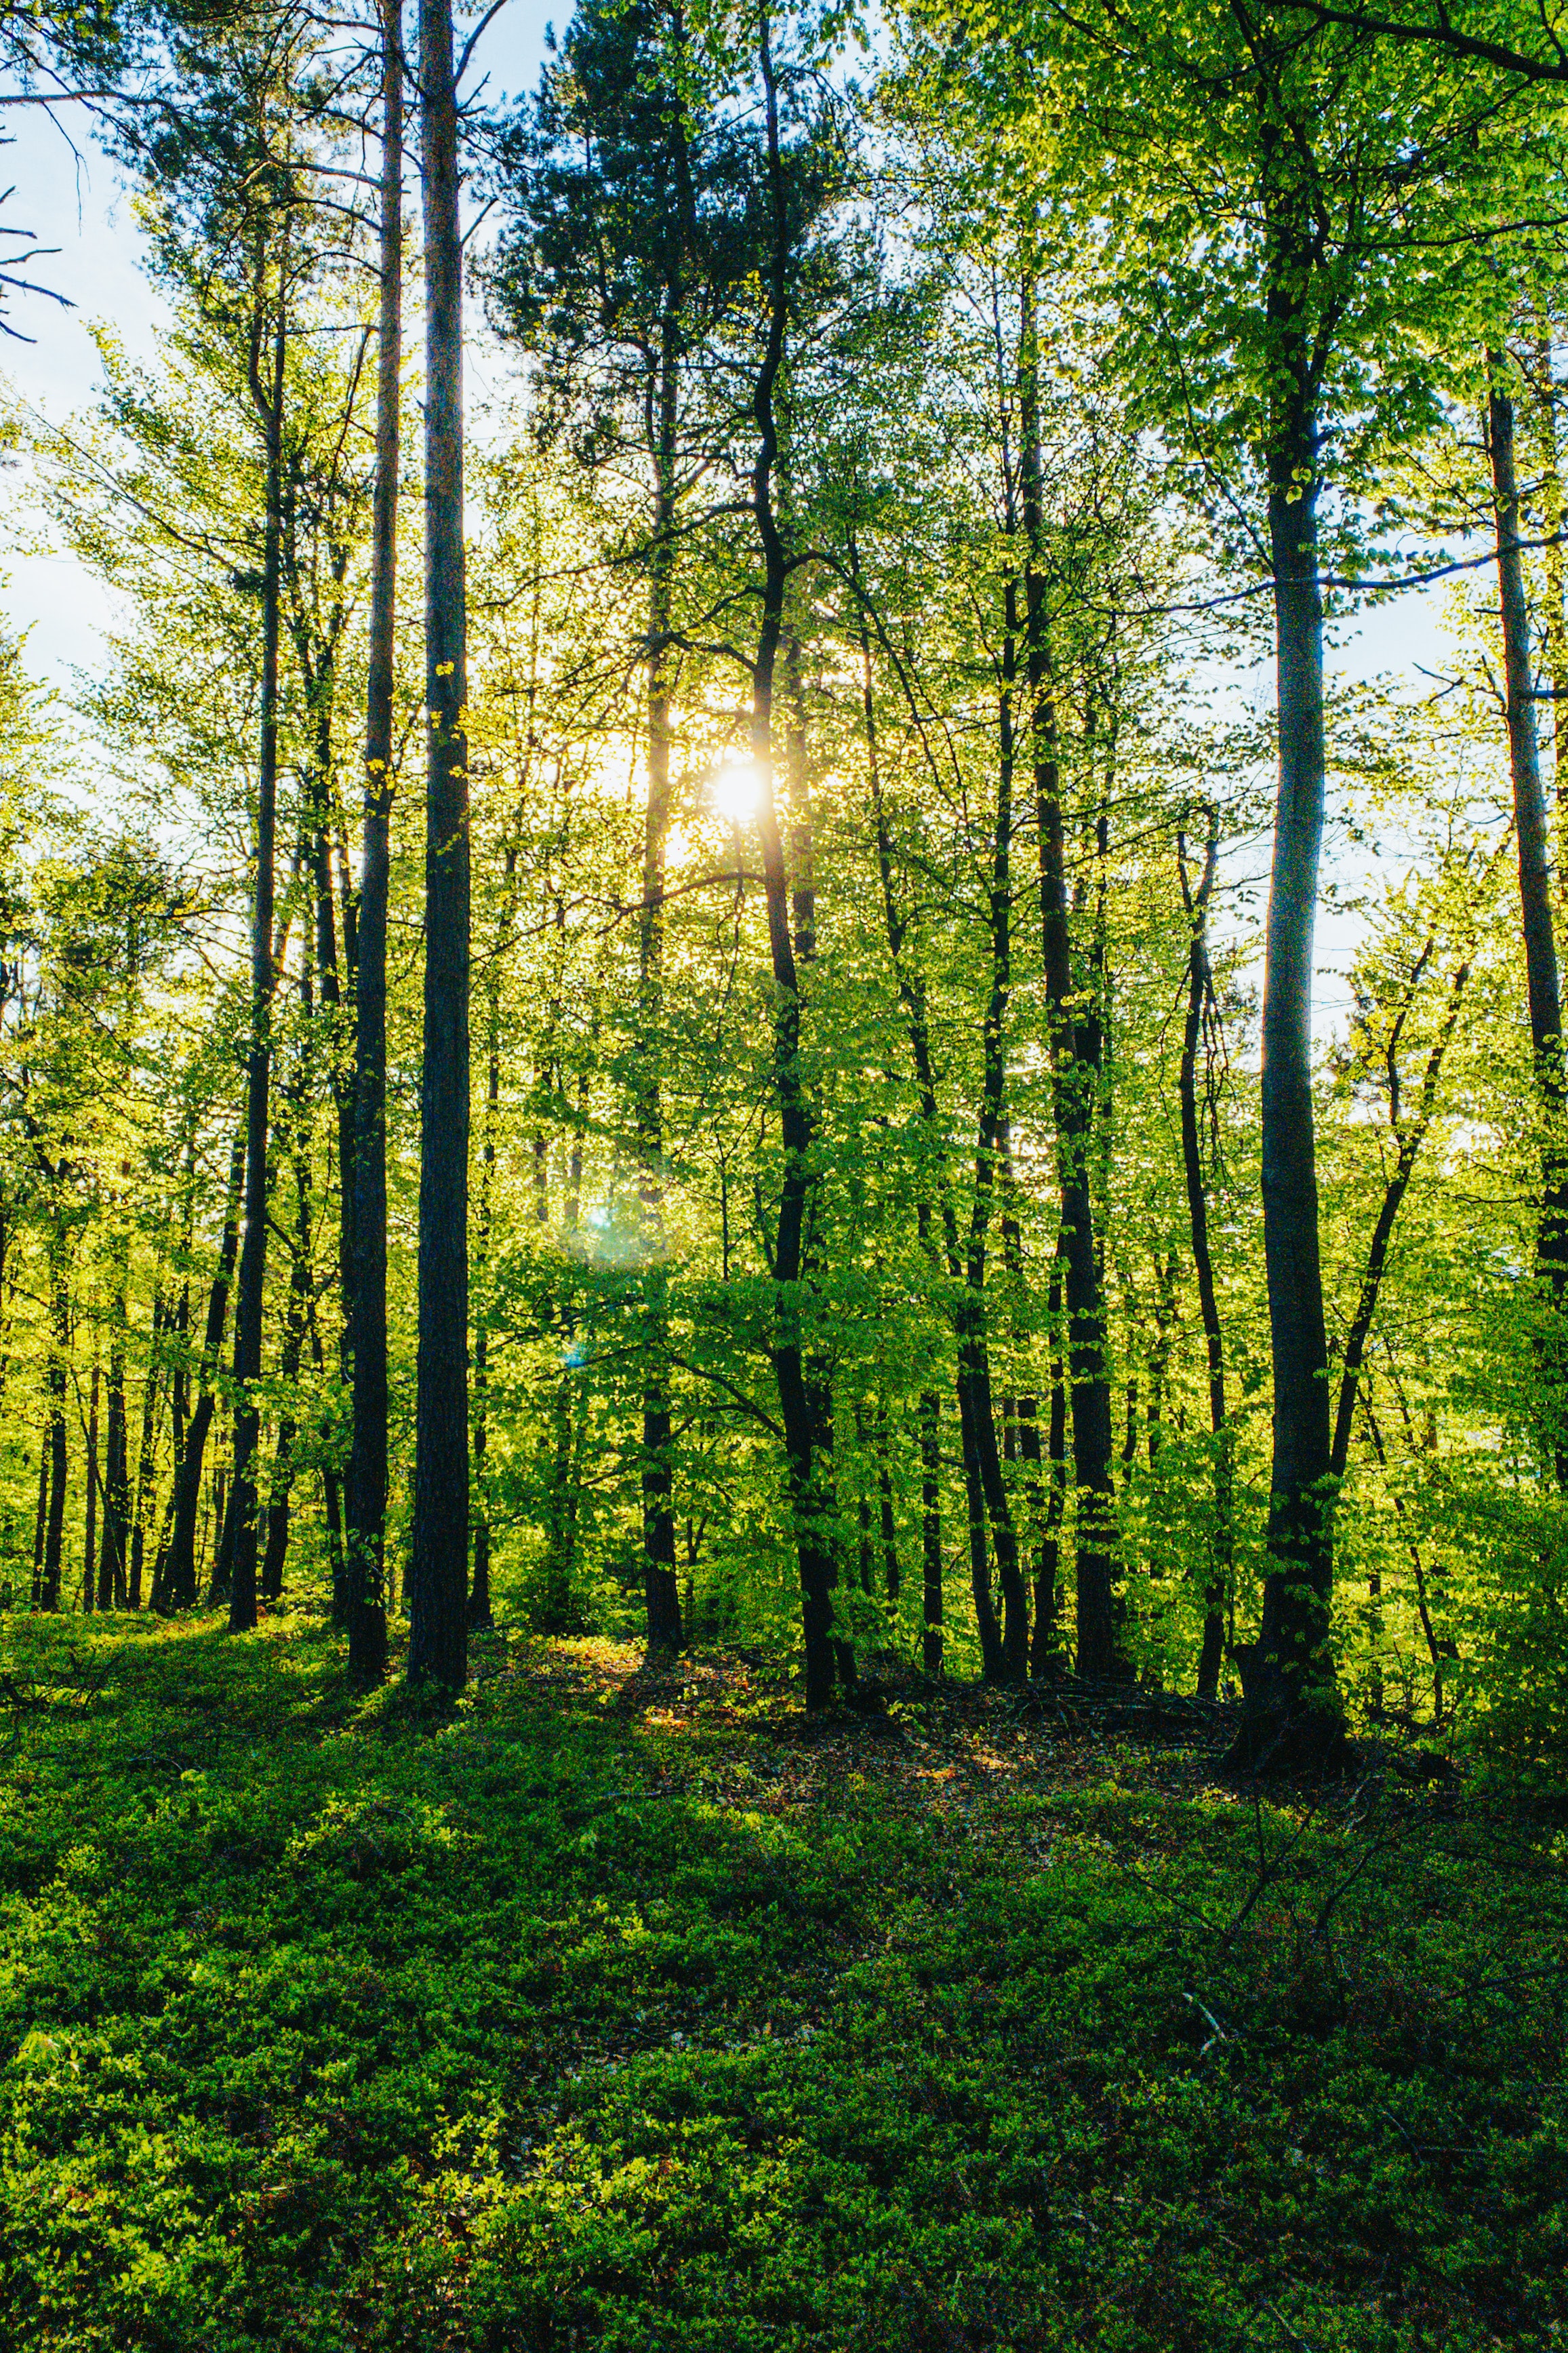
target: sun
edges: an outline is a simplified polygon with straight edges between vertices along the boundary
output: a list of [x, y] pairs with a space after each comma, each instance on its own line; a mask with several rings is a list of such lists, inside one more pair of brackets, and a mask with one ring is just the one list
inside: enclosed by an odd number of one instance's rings
[[708, 786], [708, 797], [714, 812], [731, 825], [742, 826], [755, 816], [761, 797], [763, 781], [760, 770], [754, 761], [745, 760], [730, 764], [716, 773]]

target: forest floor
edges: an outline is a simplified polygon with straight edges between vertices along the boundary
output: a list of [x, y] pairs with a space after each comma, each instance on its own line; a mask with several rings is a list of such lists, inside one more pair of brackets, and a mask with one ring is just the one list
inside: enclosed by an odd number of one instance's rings
[[398, 1687], [357, 1700], [320, 1624], [286, 1618], [237, 1642], [212, 1623], [0, 1621], [0, 2340], [12, 2348], [473, 2353], [878, 2353], [1388, 2348], [1568, 2345], [1568, 2116], [1563, 2101], [1568, 1913], [1565, 1817], [1474, 1783], [1411, 1787], [1369, 1755], [1359, 1781], [1258, 1799], [1220, 1778], [1216, 1752], [1030, 1715], [999, 1694], [910, 1693], [883, 1718], [808, 1727], [785, 1685], [740, 1657], [705, 1657], [656, 1683], [616, 1644], [482, 1637], [470, 1695], [443, 1716], [416, 1709]]

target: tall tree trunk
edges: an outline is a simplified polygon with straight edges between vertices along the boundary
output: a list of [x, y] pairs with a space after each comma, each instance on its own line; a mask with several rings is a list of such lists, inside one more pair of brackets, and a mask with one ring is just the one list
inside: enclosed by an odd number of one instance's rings
[[888, 1402], [885, 1393], [879, 1400], [876, 1429], [876, 1451], [879, 1514], [879, 1533], [883, 1568], [884, 1591], [889, 1604], [896, 1609], [900, 1595], [901, 1579], [889, 1454]]
[[1443, 1061], [1457, 1024], [1470, 968], [1468, 956], [1453, 973], [1443, 1021], [1428, 1054], [1414, 1118], [1403, 1118], [1396, 1059], [1401, 1030], [1411, 1008], [1434, 944], [1429, 940], [1415, 969], [1404, 1007], [1396, 1019], [1387, 1050], [1390, 1088], [1389, 1117], [1396, 1155], [1372, 1236], [1357, 1302], [1344, 1346], [1331, 1451], [1331, 1469], [1336, 1482], [1343, 1480], [1360, 1378], [1394, 1230], [1422, 1144], [1431, 1124]]
[[1539, 1347], [1541, 1419], [1559, 1486], [1568, 1489], [1568, 1421], [1563, 1322], [1568, 1307], [1568, 1155], [1564, 1144], [1565, 1082], [1559, 967], [1552, 910], [1548, 832], [1538, 748], [1529, 615], [1520, 537], [1520, 501], [1514, 455], [1514, 410], [1504, 353], [1489, 353], [1487, 426], [1497, 527], [1497, 554], [1507, 697], [1507, 723], [1513, 794], [1528, 999], [1536, 1085], [1543, 1132], [1542, 1200], [1536, 1257], [1552, 1304], [1551, 1332], [1542, 1334]]
[[52, 1317], [47, 1371], [50, 1409], [48, 1430], [49, 1458], [49, 1494], [44, 1548], [41, 1608], [50, 1613], [60, 1610], [64, 1522], [68, 1472], [66, 1410], [70, 1330], [68, 1244], [64, 1234], [57, 1229], [50, 1237], [50, 1278]]
[[85, 1427], [86, 1465], [84, 1515], [82, 1606], [84, 1612], [91, 1613], [95, 1605], [95, 1578], [97, 1565], [97, 1514], [101, 1478], [99, 1451], [101, 1369], [98, 1360], [97, 1335], [95, 1329], [92, 1366], [89, 1379], [89, 1407]]
[[[937, 1170], [943, 1254], [954, 1302], [955, 1335], [960, 1341], [955, 1386], [960, 1424], [960, 1455], [964, 1488], [971, 1585], [985, 1680], [996, 1683], [1005, 1679], [1003, 1643], [991, 1588], [986, 1534], [986, 1507], [974, 1387], [962, 1345], [967, 1297], [957, 1218], [948, 1180], [922, 978], [905, 955], [907, 923], [899, 907], [894, 886], [892, 839], [882, 788], [877, 735], [869, 635], [865, 624], [856, 543], [852, 533], [847, 541], [851, 578], [861, 599], [862, 696], [869, 783], [885, 924], [890, 960], [908, 1028], [921, 1115]], [[941, 1602], [940, 1500], [929, 1504], [938, 1552], [933, 1569], [928, 1556], [926, 1597]], [[922, 1199], [918, 1212], [921, 1244], [934, 1270], [939, 1263], [930, 1204]], [[940, 1666], [942, 1651], [942, 1617], [926, 1620], [925, 1654]]]
[[426, 617], [428, 765], [418, 1270], [418, 1349], [409, 1677], [458, 1691], [466, 1683], [468, 1536], [468, 1173], [469, 1119], [469, 875], [463, 496], [463, 416], [458, 125], [450, 0], [420, 0], [420, 100], [426, 318]]
[[773, 745], [774, 683], [783, 635], [789, 566], [775, 512], [773, 480], [779, 444], [774, 402], [785, 342], [791, 237], [768, 16], [763, 8], [759, 59], [763, 85], [772, 237], [765, 278], [768, 310], [766, 343], [752, 393], [758, 447], [752, 472], [752, 510], [763, 556], [763, 608], [752, 674], [752, 750], [759, 779], [758, 812], [773, 982], [773, 1085], [779, 1110], [784, 1162], [773, 1254], [774, 1324], [772, 1355], [779, 1398], [799, 1566], [808, 1710], [828, 1704], [839, 1678], [847, 1690], [854, 1679], [853, 1652], [836, 1630], [833, 1599], [837, 1573], [830, 1501], [823, 1471], [830, 1442], [820, 1392], [808, 1369], [804, 1344], [805, 1227], [812, 1189], [813, 1110], [801, 1069], [802, 1008], [789, 883], [774, 791]]
[[132, 1610], [142, 1608], [144, 1567], [145, 1525], [149, 1508], [155, 1501], [156, 1444], [163, 1370], [163, 1338], [170, 1319], [165, 1297], [161, 1288], [154, 1292], [146, 1374], [142, 1385], [142, 1414], [135, 1485], [132, 1504], [127, 1600]]
[[940, 1392], [931, 1389], [922, 1392], [920, 1400], [920, 1440], [921, 1469], [922, 1606], [922, 1665], [927, 1675], [941, 1675], [943, 1664], [943, 1567], [941, 1508]]
[[380, 311], [364, 790], [355, 975], [353, 1166], [342, 1176], [353, 1187], [353, 1433], [349, 1472], [346, 1610], [351, 1669], [361, 1681], [378, 1681], [386, 1670], [384, 1521], [387, 1479], [387, 1403], [385, 1036], [390, 815], [393, 791], [396, 524], [400, 447], [403, 125], [402, 0], [383, 0], [383, 136], [380, 199]]
[[1563, 538], [1568, 506], [1564, 497], [1559, 419], [1562, 393], [1555, 377], [1550, 329], [1544, 322], [1536, 353], [1540, 381], [1544, 534], [1548, 543], [1543, 552], [1546, 589], [1545, 633], [1549, 672], [1552, 693], [1556, 844], [1556, 884], [1559, 908], [1568, 889], [1568, 569]]
[[[280, 1155], [286, 1153], [292, 1165], [295, 1192], [295, 1228], [279, 1366], [281, 1399], [265, 1516], [265, 1536], [258, 1583], [258, 1599], [273, 1604], [280, 1599], [291, 1524], [291, 1500], [299, 1429], [295, 1399], [313, 1282], [310, 1097], [313, 1060], [312, 1029], [315, 1018], [311, 936], [308, 932], [303, 944], [300, 974], [300, 1045], [280, 1090], [281, 1102], [277, 1137]], [[321, 931], [319, 913], [314, 947], [319, 970]], [[314, 862], [304, 855], [310, 844], [302, 845], [301, 867]]]
[[1018, 1561], [1016, 1536], [999, 1451], [984, 1303], [989, 1228], [999, 1171], [1006, 1160], [1005, 1028], [1012, 993], [1011, 853], [1015, 753], [1013, 703], [1016, 626], [1015, 585], [1006, 583], [995, 823], [986, 913], [991, 966], [989, 992], [983, 1024], [983, 1082], [976, 1137], [974, 1193], [964, 1263], [963, 1324], [959, 1335], [960, 1371], [969, 1388], [981, 1479], [1003, 1602], [1003, 1622], [994, 1676], [1006, 1683], [1022, 1683], [1027, 1674], [1028, 1601]]
[[266, 444], [266, 515], [263, 576], [263, 641], [255, 875], [251, 932], [251, 1002], [247, 1077], [247, 1135], [244, 1221], [237, 1296], [234, 1371], [239, 1398], [235, 1418], [229, 1630], [247, 1630], [256, 1625], [257, 1523], [256, 1461], [259, 1434], [259, 1407], [255, 1387], [261, 1374], [268, 1223], [268, 1157], [272, 1003], [276, 973], [273, 941], [279, 665], [284, 365], [287, 342], [286, 255], [279, 253], [269, 385], [261, 376], [265, 315], [264, 245], [258, 260], [250, 365], [251, 395], [264, 423]]
[[1206, 919], [1216, 870], [1218, 839], [1218, 807], [1210, 807], [1203, 873], [1194, 886], [1189, 878], [1184, 835], [1178, 835], [1178, 870], [1189, 923], [1188, 990], [1179, 1073], [1180, 1120], [1192, 1249], [1206, 1353], [1211, 1429], [1214, 1444], [1214, 1509], [1213, 1568], [1205, 1597], [1205, 1618], [1197, 1675], [1198, 1696], [1215, 1698], [1224, 1651], [1226, 1602], [1234, 1575], [1232, 1437], [1227, 1416], [1224, 1348], [1208, 1227], [1208, 1203], [1202, 1153], [1197, 1090], [1197, 1060], [1205, 1015], [1214, 997]]
[[126, 1295], [126, 1237], [122, 1237], [117, 1269], [117, 1286], [111, 1312], [108, 1376], [103, 1525], [98, 1573], [100, 1609], [125, 1607], [127, 1599], [127, 1548], [130, 1505], [125, 1385]]
[[642, 1492], [644, 1576], [648, 1655], [679, 1651], [684, 1641], [676, 1565], [667, 1271], [664, 1257], [660, 1061], [663, 1014], [664, 888], [670, 803], [671, 716], [670, 648], [676, 491], [679, 275], [668, 271], [658, 380], [655, 519], [650, 566], [647, 684], [647, 781], [639, 944], [639, 1043], [637, 1111], [645, 1269]]
[[52, 1416], [39, 1431], [39, 1471], [35, 1530], [31, 1588], [31, 1606], [36, 1610], [42, 1607], [42, 1577], [48, 1497], [52, 1419]]
[[1025, 285], [1020, 375], [1020, 464], [1026, 558], [1026, 662], [1038, 842], [1044, 968], [1063, 1234], [1075, 1497], [1077, 1662], [1080, 1674], [1121, 1678], [1129, 1673], [1121, 1641], [1112, 1459], [1113, 1446], [1102, 1272], [1095, 1233], [1089, 1158], [1099, 1070], [1099, 1025], [1096, 1008], [1081, 1005], [1072, 977], [1063, 820], [1046, 578], [1039, 443], [1037, 333], [1033, 287]]
[[177, 1451], [174, 1493], [174, 1516], [167, 1579], [167, 1606], [172, 1609], [195, 1608], [197, 1599], [196, 1538], [205, 1452], [216, 1406], [213, 1384], [218, 1366], [238, 1243], [238, 1219], [249, 1121], [237, 1133], [232, 1148], [226, 1191], [225, 1223], [206, 1313], [197, 1398], [182, 1449]]
[[1267, 296], [1278, 377], [1269, 422], [1268, 515], [1276, 628], [1279, 783], [1268, 919], [1262, 1024], [1262, 1199], [1273, 1383], [1273, 1440], [1267, 1573], [1259, 1638], [1242, 1663], [1248, 1717], [1238, 1746], [1238, 1763], [1310, 1761], [1337, 1745], [1342, 1724], [1329, 1635], [1332, 1572], [1331, 1442], [1326, 1335], [1321, 1268], [1311, 1070], [1314, 928], [1325, 797], [1322, 612], [1318, 545], [1320, 441], [1309, 340], [1299, 301], [1310, 268], [1294, 216], [1275, 234]]
[[1030, 1672], [1035, 1679], [1054, 1676], [1061, 1671], [1059, 1599], [1060, 1534], [1066, 1504], [1068, 1405], [1062, 1338], [1063, 1271], [1067, 1260], [1066, 1232], [1059, 1232], [1047, 1304], [1051, 1350], [1051, 1384], [1046, 1453], [1046, 1483], [1043, 1516], [1036, 1571], [1035, 1620], [1031, 1642]]
[[472, 1629], [489, 1628], [494, 1623], [490, 1585], [491, 1541], [486, 1468], [489, 1439], [489, 1302], [487, 1295], [493, 1219], [500, 1069], [500, 977], [503, 951], [511, 928], [517, 852], [510, 843], [506, 851], [506, 890], [502, 913], [487, 977], [486, 1082], [481, 1150], [480, 1188], [476, 1225], [475, 1261], [479, 1293], [474, 1318], [472, 1434], [474, 1484], [472, 1581], [468, 1602], [468, 1625]]

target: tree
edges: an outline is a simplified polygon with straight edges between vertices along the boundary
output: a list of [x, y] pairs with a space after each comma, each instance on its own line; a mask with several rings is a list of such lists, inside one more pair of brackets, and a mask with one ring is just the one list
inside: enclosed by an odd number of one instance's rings
[[466, 1681], [468, 1535], [468, 1273], [469, 887], [465, 566], [463, 537], [462, 328], [457, 88], [449, 0], [420, 0], [420, 111], [426, 282], [426, 633], [427, 776], [418, 1310], [417, 1419], [408, 1678], [459, 1690]]

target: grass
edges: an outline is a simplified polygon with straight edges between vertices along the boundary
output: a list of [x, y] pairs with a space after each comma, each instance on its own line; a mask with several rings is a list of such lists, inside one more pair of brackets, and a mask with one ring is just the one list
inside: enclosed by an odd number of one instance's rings
[[1258, 1805], [1215, 1785], [1210, 1759], [1070, 1738], [977, 1693], [818, 1734], [742, 1661], [708, 1662], [656, 1688], [615, 1645], [488, 1641], [477, 1689], [445, 1718], [413, 1710], [396, 1688], [356, 1703], [326, 1632], [297, 1619], [235, 1642], [210, 1623], [66, 1625], [0, 1620], [14, 1733], [0, 1780], [0, 2342], [21, 2348], [373, 2348], [717, 2353], [1071, 2348], [1399, 2351], [1568, 2344], [1568, 2126], [1563, 2097], [1568, 1915], [1562, 1828], [1484, 1792], [1426, 1794], [1376, 1775], [1317, 1804]]

